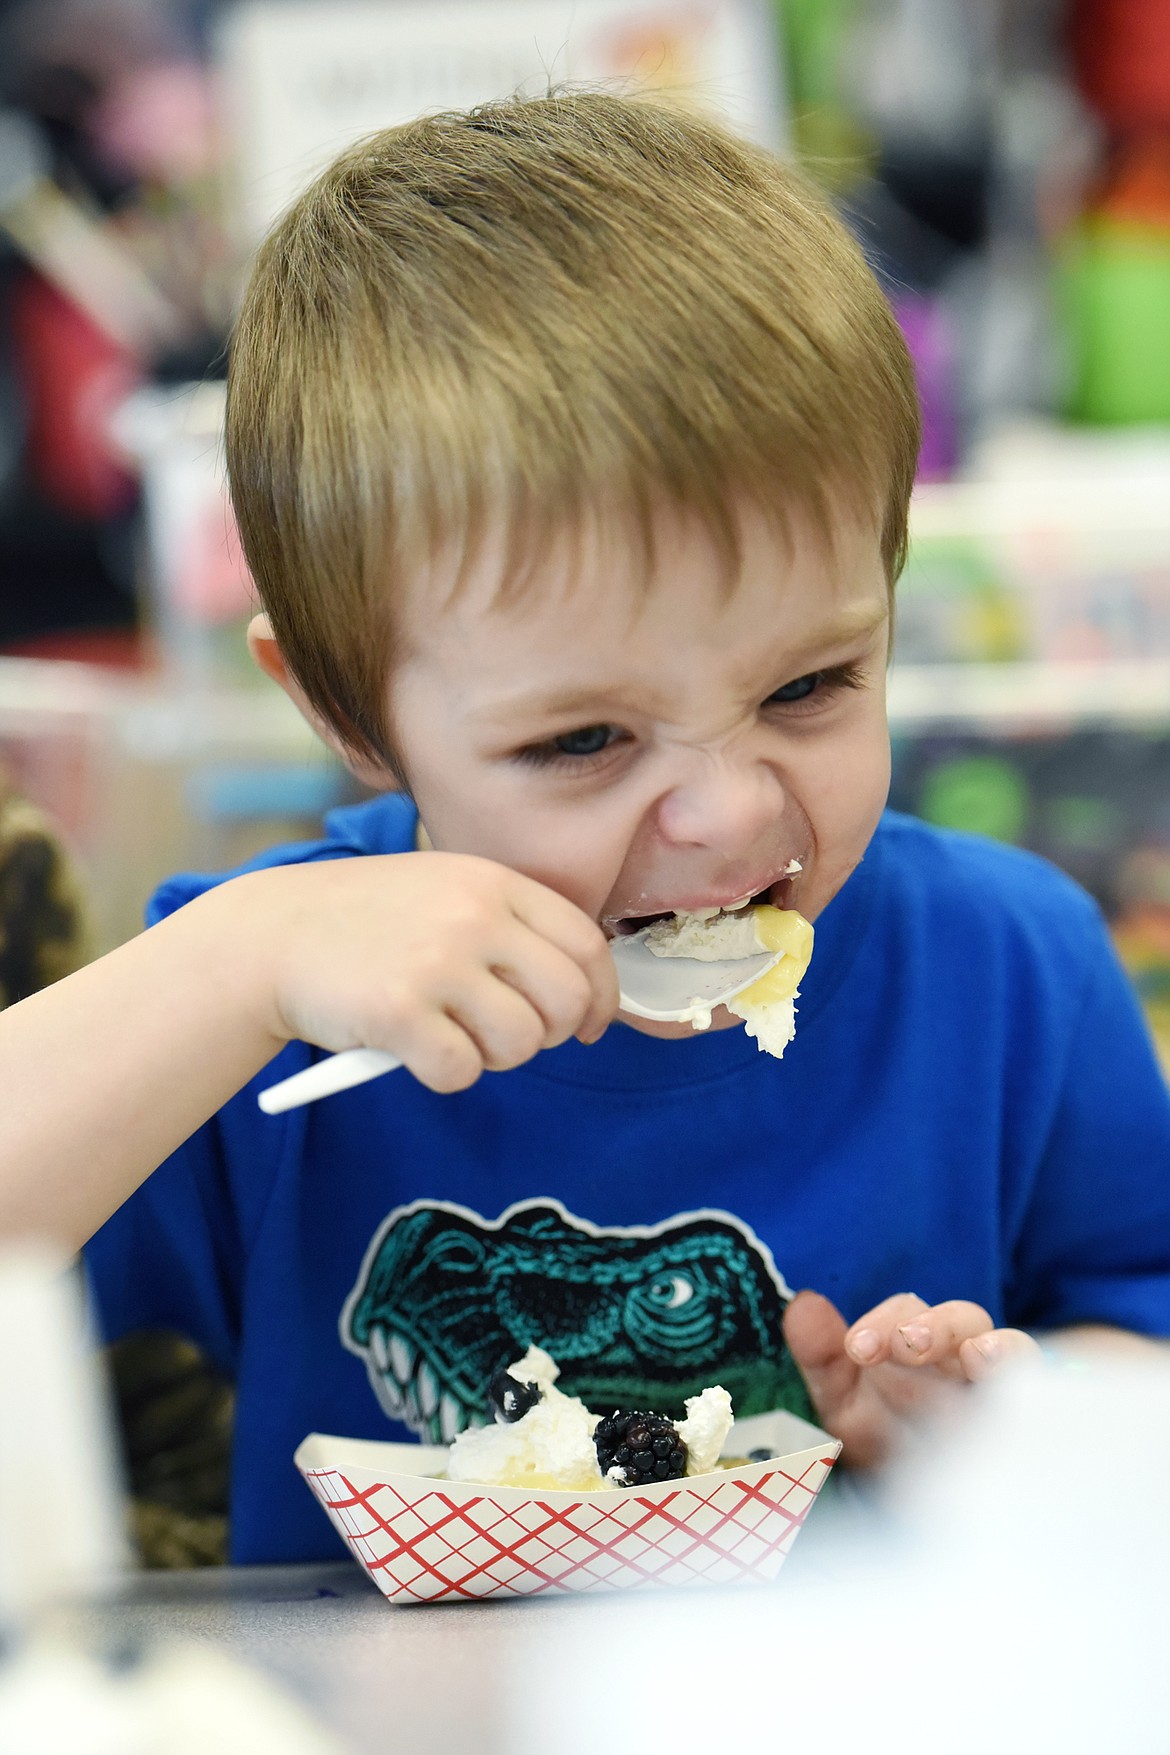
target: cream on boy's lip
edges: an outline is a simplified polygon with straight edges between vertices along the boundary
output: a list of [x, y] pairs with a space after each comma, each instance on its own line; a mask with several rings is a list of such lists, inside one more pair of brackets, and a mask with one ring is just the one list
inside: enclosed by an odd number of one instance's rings
[[734, 893], [727, 891], [708, 891], [680, 897], [616, 914], [602, 915], [600, 924], [608, 937], [620, 936], [638, 929], [633, 925], [625, 926], [626, 922], [648, 921], [672, 913], [692, 912], [703, 909], [719, 909], [730, 911], [745, 906], [755, 898], [765, 896], [770, 905], [782, 909], [791, 906], [796, 876], [804, 870], [804, 863], [798, 858], [792, 856], [777, 876], [745, 889], [739, 889]]

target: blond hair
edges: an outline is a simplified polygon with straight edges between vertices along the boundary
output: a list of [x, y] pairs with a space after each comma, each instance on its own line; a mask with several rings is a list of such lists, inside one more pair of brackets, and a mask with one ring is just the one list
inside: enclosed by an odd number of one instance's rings
[[877, 522], [890, 585], [901, 568], [920, 427], [911, 366], [896, 322], [856, 244], [807, 180], [769, 154], [678, 108], [608, 94], [574, 92], [436, 116], [377, 134], [347, 151], [287, 212], [261, 247], [236, 330], [229, 383], [228, 465], [243, 546], [284, 657], [313, 705], [356, 753], [392, 759], [386, 684], [396, 656], [394, 605], [403, 581], [443, 544], [469, 557], [490, 529], [506, 532], [506, 591], [535, 576], [529, 562], [550, 535], [606, 508], [633, 511], [643, 532], [663, 500], [699, 513], [724, 542], [735, 543], [731, 506], [740, 494], [777, 515], [798, 504], [831, 523], [830, 492]]

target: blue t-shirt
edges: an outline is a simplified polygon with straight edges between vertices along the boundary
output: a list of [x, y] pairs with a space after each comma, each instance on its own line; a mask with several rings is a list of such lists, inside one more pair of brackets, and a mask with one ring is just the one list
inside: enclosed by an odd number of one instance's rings
[[[199, 1340], [238, 1383], [232, 1522], [234, 1558], [252, 1563], [333, 1557], [338, 1540], [293, 1470], [292, 1451], [310, 1429], [362, 1437], [447, 1439], [479, 1410], [491, 1370], [539, 1342], [561, 1363], [563, 1386], [595, 1405], [671, 1408], [709, 1382], [725, 1383], [741, 1412], [805, 1403], [779, 1328], [788, 1292], [816, 1287], [852, 1320], [893, 1292], [978, 1301], [1001, 1323], [1044, 1329], [1093, 1320], [1153, 1334], [1170, 1334], [1170, 1100], [1134, 998], [1092, 901], [1062, 874], [1035, 857], [887, 813], [861, 865], [819, 920], [793, 1043], [777, 1062], [738, 1029], [666, 1042], [616, 1024], [591, 1048], [572, 1042], [457, 1095], [436, 1095], [402, 1071], [273, 1119], [258, 1110], [256, 1091], [319, 1057], [319, 1050], [293, 1043], [153, 1175], [93, 1240], [87, 1258], [108, 1335], [172, 1325]], [[323, 842], [272, 851], [257, 866], [396, 852], [413, 845], [414, 807], [392, 795], [331, 816]], [[157, 920], [222, 878], [183, 876], [163, 887], [151, 907]]]

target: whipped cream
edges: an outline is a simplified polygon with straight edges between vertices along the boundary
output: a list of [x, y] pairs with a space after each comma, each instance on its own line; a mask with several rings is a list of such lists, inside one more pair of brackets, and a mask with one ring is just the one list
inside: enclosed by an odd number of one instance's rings
[[598, 1491], [605, 1487], [592, 1437], [600, 1416], [592, 1415], [578, 1398], [566, 1396], [554, 1386], [560, 1370], [548, 1354], [538, 1347], [531, 1347], [520, 1361], [508, 1367], [509, 1375], [522, 1383], [536, 1383], [542, 1397], [520, 1420], [463, 1431], [451, 1445], [447, 1468], [448, 1479], [493, 1484], [575, 1491]]
[[[547, 1352], [531, 1346], [522, 1359], [506, 1369], [519, 1384], [536, 1384], [541, 1399], [520, 1418], [509, 1422], [498, 1416], [495, 1425], [465, 1430], [451, 1444], [446, 1472], [449, 1479], [495, 1485], [589, 1492], [625, 1490], [620, 1469], [601, 1474], [593, 1436], [601, 1417], [590, 1412], [578, 1398], [566, 1395], [555, 1387], [560, 1371]], [[676, 1425], [688, 1451], [687, 1476], [703, 1474], [716, 1468], [733, 1419], [731, 1397], [722, 1386], [712, 1386], [685, 1401], [686, 1417]]]
[[785, 1049], [794, 1038], [796, 1031], [794, 996], [757, 1003], [748, 998], [750, 989], [724, 1002], [727, 1010], [744, 1021], [746, 1034], [756, 1040], [759, 1050], [781, 1059]]
[[688, 1454], [687, 1476], [708, 1473], [716, 1467], [733, 1421], [732, 1403], [729, 1393], [721, 1386], [712, 1386], [685, 1401], [686, 1418], [677, 1424], [677, 1429], [687, 1446]]

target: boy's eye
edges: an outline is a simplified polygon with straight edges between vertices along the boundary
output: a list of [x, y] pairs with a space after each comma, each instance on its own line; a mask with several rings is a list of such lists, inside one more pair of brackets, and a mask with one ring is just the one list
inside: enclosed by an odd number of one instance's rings
[[617, 735], [614, 727], [602, 724], [580, 728], [552, 739], [552, 748], [559, 754], [571, 757], [588, 757], [599, 753], [607, 747]]
[[815, 672], [795, 679], [776, 690], [767, 698], [766, 704], [784, 704], [802, 700], [811, 695], [822, 681], [823, 673]]
[[591, 758], [598, 757], [624, 737], [622, 731], [613, 725], [601, 723], [578, 728], [517, 752], [520, 760], [532, 766], [549, 768], [560, 765], [564, 767], [581, 766]]
[[862, 688], [865, 684], [864, 667], [856, 661], [843, 664], [803, 675], [782, 686], [769, 695], [764, 703], [764, 707], [800, 705], [807, 702], [810, 711], [819, 706], [828, 706], [841, 691]]

